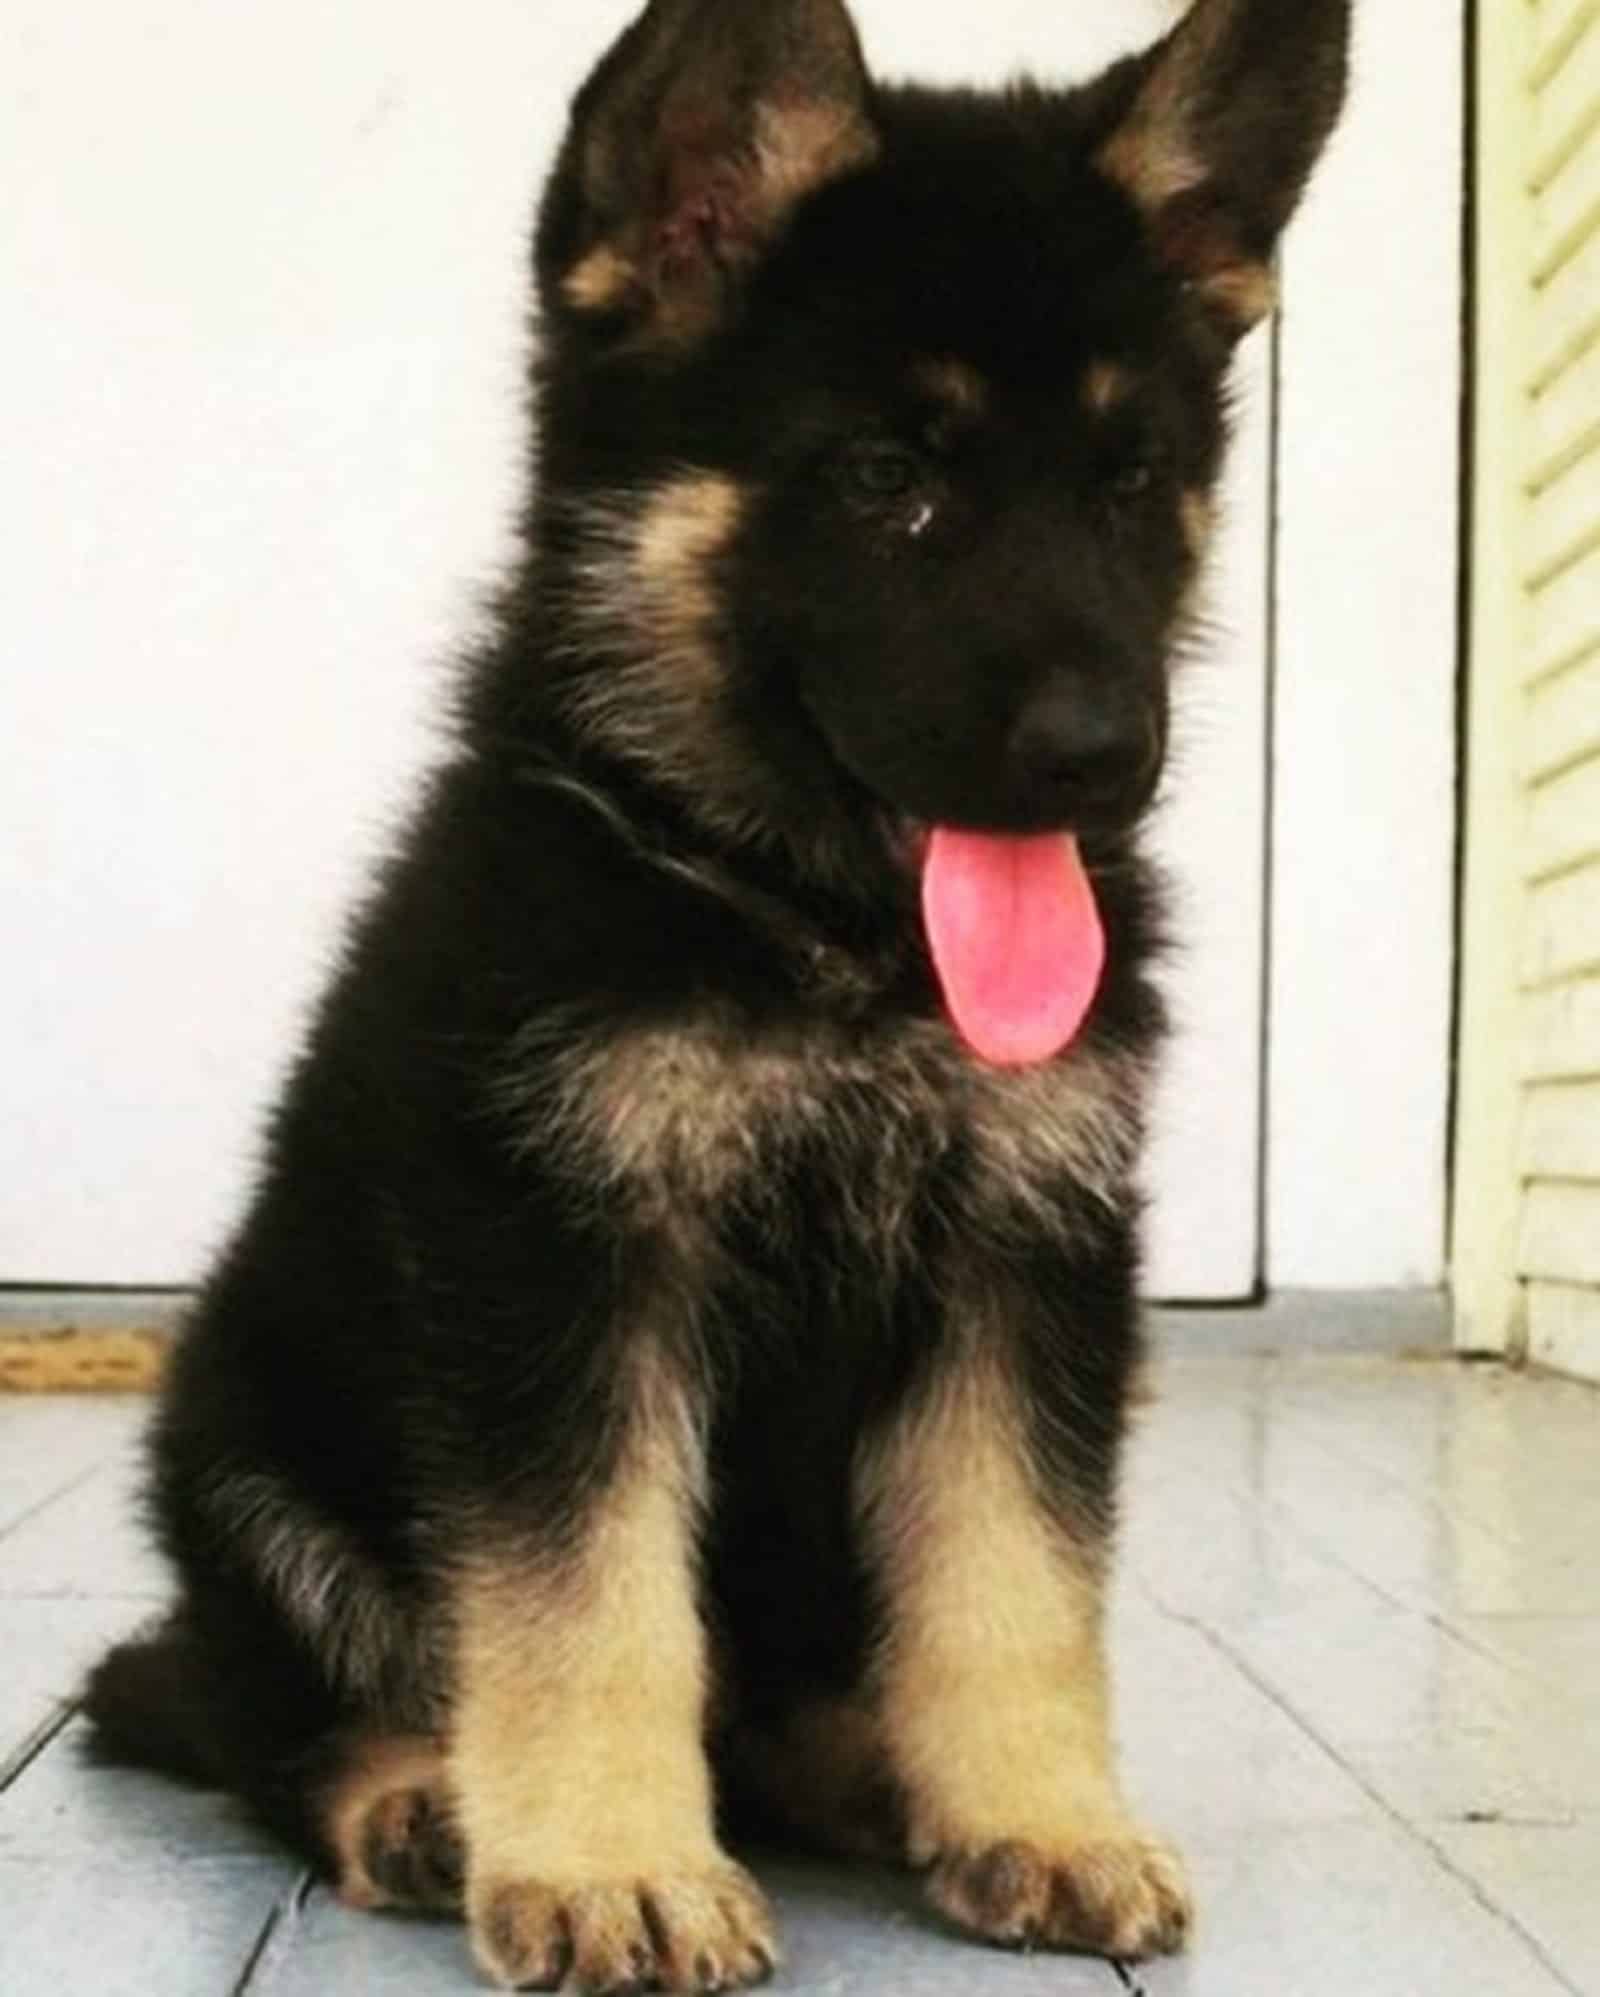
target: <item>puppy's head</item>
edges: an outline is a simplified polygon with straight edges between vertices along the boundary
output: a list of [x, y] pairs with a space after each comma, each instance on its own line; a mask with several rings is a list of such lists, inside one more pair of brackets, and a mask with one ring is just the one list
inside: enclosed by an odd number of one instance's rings
[[875, 86], [840, 0], [654, 0], [581, 91], [539, 231], [548, 524], [576, 630], [572, 695], [585, 724], [726, 829], [776, 835], [813, 856], [846, 818], [1004, 836], [1103, 832], [1133, 821], [1153, 794], [1166, 742], [1168, 668], [1206, 541], [1224, 439], [1226, 370], [1236, 341], [1270, 308], [1272, 253], [1338, 112], [1344, 89], [1349, 0], [1199, 0], [1163, 43], [1078, 89], [938, 92]]

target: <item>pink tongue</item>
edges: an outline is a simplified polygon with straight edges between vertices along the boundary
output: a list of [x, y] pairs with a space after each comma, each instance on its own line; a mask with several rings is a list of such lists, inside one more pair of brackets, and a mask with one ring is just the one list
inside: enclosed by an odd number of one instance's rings
[[1013, 839], [936, 827], [931, 836], [923, 871], [923, 911], [931, 951], [949, 1013], [975, 1055], [994, 1066], [1027, 1066], [1047, 1060], [1067, 1046], [1079, 1031], [1098, 987], [1105, 959], [1105, 939], [1093, 893], [1074, 838], [1064, 833]]

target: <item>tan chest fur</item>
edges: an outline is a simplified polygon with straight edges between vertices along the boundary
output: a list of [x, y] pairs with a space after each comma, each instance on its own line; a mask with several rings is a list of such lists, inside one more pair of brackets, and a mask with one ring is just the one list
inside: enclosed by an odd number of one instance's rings
[[1119, 1200], [1137, 1144], [1144, 1073], [1133, 1057], [1087, 1044], [1047, 1067], [1013, 1072], [985, 1069], [968, 1058], [942, 1023], [914, 1022], [877, 1030], [824, 1025], [756, 1035], [727, 1021], [703, 1019], [545, 1042], [523, 1074], [524, 1142], [531, 1151], [552, 1146], [645, 1219], [700, 1216], [760, 1200], [786, 1160], [801, 1157], [836, 1178], [841, 1198], [875, 1231], [892, 1230], [915, 1203], [932, 1165], [959, 1144], [968, 1163], [971, 1197], [994, 1212], [1031, 1212], [1040, 1220], [1059, 1207], [1064, 1178], [1099, 1202]]

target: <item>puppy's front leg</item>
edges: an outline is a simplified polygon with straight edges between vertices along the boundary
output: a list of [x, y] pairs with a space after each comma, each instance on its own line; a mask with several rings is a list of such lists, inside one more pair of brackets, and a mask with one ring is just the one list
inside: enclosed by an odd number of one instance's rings
[[1179, 1947], [1189, 1919], [1186, 1887], [1177, 1857], [1130, 1820], [1112, 1764], [1103, 1641], [1104, 1530], [1046, 1495], [1032, 1437], [1041, 1411], [1023, 1404], [1002, 1338], [973, 1335], [863, 1458], [859, 1496], [869, 1558], [877, 1574], [886, 1622], [876, 1687], [889, 1760], [907, 1801], [911, 1859], [929, 1869], [929, 1896], [941, 1912], [966, 1930], [1003, 1946], [1079, 1949], [1133, 1957]]
[[770, 1921], [757, 1887], [716, 1844], [703, 1739], [706, 1680], [705, 1646], [696, 1603], [695, 1522], [703, 1474], [698, 1433], [684, 1394], [656, 1368], [644, 1368], [628, 1395], [627, 1424], [608, 1473], [558, 1547], [534, 1543], [503, 1520], [464, 1565], [458, 1597], [458, 1664], [452, 1776], [467, 1851], [468, 1909], [475, 1954], [488, 1975], [505, 1988], [717, 1991], [764, 1980], [776, 1960]]

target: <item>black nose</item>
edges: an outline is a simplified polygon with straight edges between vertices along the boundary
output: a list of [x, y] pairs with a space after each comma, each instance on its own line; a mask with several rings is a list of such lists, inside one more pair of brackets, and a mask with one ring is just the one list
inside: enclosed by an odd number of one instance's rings
[[1023, 708], [1012, 729], [1009, 747], [1013, 771], [1031, 809], [1068, 822], [1132, 818], [1148, 799], [1160, 759], [1159, 727], [1144, 702], [1132, 695], [1071, 683], [1056, 683], [1036, 693]]

